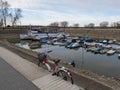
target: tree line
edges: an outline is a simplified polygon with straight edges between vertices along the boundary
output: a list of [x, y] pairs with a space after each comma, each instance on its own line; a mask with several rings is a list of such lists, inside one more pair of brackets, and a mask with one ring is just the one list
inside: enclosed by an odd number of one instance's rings
[[6, 1], [0, 0], [0, 26], [2, 26], [7, 27], [5, 26], [10, 25], [14, 26], [18, 24], [17, 23], [21, 22], [19, 21], [22, 16], [22, 10], [19, 8], [11, 8], [11, 5]]
[[[120, 29], [120, 22], [114, 22], [110, 24], [109, 22], [105, 21], [102, 22], [101, 23], [100, 21], [99, 26], [95, 26], [95, 24], [94, 23], [90, 23], [83, 26], [85, 27], [91, 28], [96, 27], [119, 27]], [[63, 22], [54, 22], [49, 24], [49, 26], [62, 27], [80, 27], [80, 24], [78, 23], [74, 23], [73, 25], [69, 26], [69, 22], [65, 21], [61, 21]]]

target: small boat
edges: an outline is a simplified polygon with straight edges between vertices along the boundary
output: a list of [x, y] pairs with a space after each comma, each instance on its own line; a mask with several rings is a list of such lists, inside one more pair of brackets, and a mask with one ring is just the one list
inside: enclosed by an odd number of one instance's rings
[[30, 47], [30, 49], [34, 49], [42, 47], [41, 46], [40, 42], [34, 42], [29, 45]]
[[116, 53], [120, 54], [120, 49], [119, 49], [115, 51], [117, 52]]
[[109, 50], [105, 49], [101, 49], [100, 52], [100, 54], [104, 54]]
[[106, 48], [109, 49], [113, 47], [110, 45], [102, 45], [103, 48]]
[[31, 40], [32, 38], [32, 36], [25, 34], [20, 34], [20, 39], [23, 40]]
[[52, 51], [52, 50], [48, 50], [47, 53], [53, 52]]
[[101, 43], [106, 44], [109, 42], [107, 40], [102, 40], [104, 41]]
[[71, 43], [67, 45], [67, 48], [76, 48], [80, 47], [80, 44], [76, 42], [75, 43]]
[[91, 48], [88, 48], [86, 49], [88, 53], [89, 52], [91, 51]]
[[52, 40], [48, 40], [47, 43], [47, 44], [51, 44], [52, 46], [53, 42]]
[[113, 44], [114, 43], [113, 40], [109, 40], [108, 43], [109, 44]]
[[27, 49], [30, 49], [29, 44], [30, 43], [17, 43], [16, 46]]
[[40, 42], [43, 43], [47, 43], [48, 39], [47, 37], [43, 37], [45, 38], [40, 38]]
[[39, 41], [40, 40], [40, 36], [39, 35], [35, 35], [34, 37], [33, 35], [32, 41]]
[[119, 60], [120, 58], [120, 53], [118, 56]]
[[108, 52], [107, 50], [107, 55], [113, 55], [115, 52], [115, 50], [109, 50]]
[[96, 54], [99, 54], [101, 50], [102, 49], [97, 49], [93, 52]]
[[94, 52], [98, 50], [100, 48], [92, 47], [91, 50], [91, 52]]

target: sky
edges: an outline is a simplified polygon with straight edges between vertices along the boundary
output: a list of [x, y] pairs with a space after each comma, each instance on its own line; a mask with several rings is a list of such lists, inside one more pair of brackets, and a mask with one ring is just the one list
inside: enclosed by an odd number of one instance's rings
[[70, 26], [76, 23], [80, 24], [80, 26], [82, 26], [86, 25], [90, 23], [94, 23], [97, 27], [98, 26], [100, 22], [104, 21], [108, 21], [110, 23], [120, 21], [120, 0], [7, 0], [10, 4], [12, 8], [21, 8], [23, 12], [22, 13], [23, 17], [21, 19], [21, 23], [25, 25], [30, 25], [28, 24], [37, 25], [49, 25], [50, 23], [55, 22], [68, 21]]

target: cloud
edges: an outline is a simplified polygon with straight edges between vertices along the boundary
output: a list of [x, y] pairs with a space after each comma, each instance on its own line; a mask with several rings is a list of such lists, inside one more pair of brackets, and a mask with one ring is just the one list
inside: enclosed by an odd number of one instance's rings
[[81, 24], [83, 26], [85, 24], [91, 23], [91, 22], [96, 24], [97, 25], [103, 20], [111, 22], [119, 20], [120, 16], [119, 17], [120, 11], [118, 8], [120, 8], [120, 1], [118, 0], [7, 0], [11, 5], [11, 7], [16, 8], [22, 8], [23, 10], [23, 16], [22, 20], [24, 24], [39, 24], [46, 25], [52, 22], [59, 21], [57, 22], [63, 21], [67, 21], [71, 23], [69, 24], [77, 23]]
[[[78, 23], [81, 25], [79, 26], [84, 26], [85, 24], [94, 23], [97, 25], [99, 25], [99, 23], [103, 21], [107, 21], [111, 23], [111, 22], [118, 21], [120, 17], [119, 15], [113, 16], [115, 15], [109, 15], [111, 16], [100, 14], [101, 13], [92, 14], [86, 13], [76, 12], [75, 14], [73, 13], [69, 14], [71, 13], [66, 13], [57, 11], [45, 10], [33, 10], [25, 9], [25, 12], [28, 12], [24, 15], [25, 17], [23, 18], [26, 18], [24, 23], [31, 24], [47, 25], [51, 23], [51, 22], [55, 22], [68, 21], [70, 25], [75, 24], [73, 23]], [[26, 14], [30, 13], [29, 16]]]
[[106, 9], [107, 8], [116, 8], [116, 10], [119, 6], [120, 8], [120, 0], [64, 0], [70, 2], [71, 5], [74, 5], [78, 7], [89, 8], [89, 9], [92, 8], [90, 9], [102, 8]]
[[28, 8], [38, 8], [40, 6], [45, 6], [41, 3], [39, 3], [39, 0], [7, 0], [8, 2], [9, 4], [10, 2], [11, 7], [14, 8], [23, 8], [21, 9]]
[[29, 8], [42, 8], [40, 7], [44, 8], [46, 7], [50, 8], [58, 6], [62, 6], [66, 5], [66, 7], [71, 7], [75, 8], [73, 7], [84, 8], [89, 8], [93, 9], [98, 8], [116, 8], [120, 7], [120, 0], [7, 0], [11, 5], [13, 7]]

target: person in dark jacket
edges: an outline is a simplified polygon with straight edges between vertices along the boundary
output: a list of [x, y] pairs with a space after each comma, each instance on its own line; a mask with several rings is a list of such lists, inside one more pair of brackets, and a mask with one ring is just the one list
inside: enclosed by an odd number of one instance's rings
[[75, 64], [74, 59], [71, 63], [72, 66], [75, 67]]
[[42, 62], [43, 64], [43, 62], [47, 57], [48, 56], [44, 53], [38, 53], [38, 58], [39, 61], [38, 64], [39, 67]]

